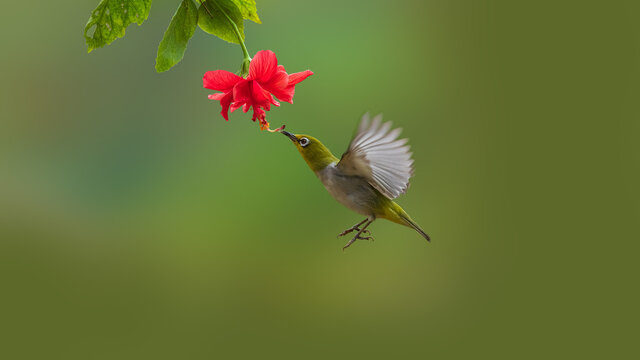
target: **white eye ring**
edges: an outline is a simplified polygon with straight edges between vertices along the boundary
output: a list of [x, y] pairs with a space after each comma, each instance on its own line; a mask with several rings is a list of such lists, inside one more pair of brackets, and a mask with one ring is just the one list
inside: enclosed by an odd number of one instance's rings
[[300, 138], [299, 142], [302, 147], [306, 147], [310, 142], [308, 138], [304, 137]]

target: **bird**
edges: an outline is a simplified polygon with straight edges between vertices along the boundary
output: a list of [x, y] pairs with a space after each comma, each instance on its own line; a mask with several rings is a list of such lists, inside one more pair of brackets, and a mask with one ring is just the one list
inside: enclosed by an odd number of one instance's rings
[[383, 122], [381, 113], [371, 119], [368, 113], [363, 116], [346, 152], [339, 159], [319, 140], [309, 135], [295, 134], [283, 130], [279, 132], [290, 138], [310, 168], [320, 180], [328, 192], [341, 204], [366, 218], [339, 234], [338, 238], [356, 231], [355, 235], [343, 246], [344, 251], [357, 240], [374, 240], [367, 227], [379, 217], [414, 229], [430, 243], [430, 238], [422, 229], [393, 199], [406, 192], [409, 185], [409, 180], [413, 173], [413, 161], [407, 139], [397, 139], [402, 129], [398, 128], [391, 130], [392, 122]]

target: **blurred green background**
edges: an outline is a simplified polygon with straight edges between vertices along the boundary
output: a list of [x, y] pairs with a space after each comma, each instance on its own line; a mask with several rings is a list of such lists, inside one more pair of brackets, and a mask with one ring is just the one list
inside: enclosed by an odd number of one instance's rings
[[417, 167], [410, 190], [398, 201], [434, 239], [430, 245], [412, 230], [379, 220], [372, 227], [376, 242], [358, 242], [345, 252], [335, 235], [361, 218], [332, 200], [285, 136], [260, 132], [248, 115], [237, 112], [226, 123], [200, 81], [206, 70], [239, 68], [240, 49], [197, 30], [183, 61], [167, 73], [154, 73], [155, 50], [179, 1], [155, 1], [145, 25], [128, 27], [126, 37], [87, 55], [81, 30], [98, 0], [9, 2], [3, 5], [0, 104], [0, 356], [5, 359], [207, 359], [248, 358], [300, 359], [355, 358], [633, 358], [637, 351], [637, 250], [640, 93], [640, 27], [634, 2], [392, 1], [257, 1], [262, 25], [245, 22], [249, 52], [271, 48], [290, 73], [310, 69], [316, 74], [298, 86], [294, 106], [286, 103], [267, 114], [274, 128], [284, 123], [290, 131], [317, 136], [339, 156], [346, 147], [361, 114], [382, 112], [409, 136]]

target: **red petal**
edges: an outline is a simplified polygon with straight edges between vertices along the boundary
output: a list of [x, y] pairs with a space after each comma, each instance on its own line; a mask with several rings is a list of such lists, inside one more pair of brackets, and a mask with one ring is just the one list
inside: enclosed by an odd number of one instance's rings
[[[280, 98], [278, 95], [282, 90], [288, 86], [289, 82], [288, 75], [286, 72], [277, 70], [273, 75], [267, 82], [261, 82], [260, 84], [264, 89]], [[284, 101], [288, 101], [289, 100], [280, 99]]]
[[[222, 107], [221, 115], [225, 118], [226, 121], [228, 121], [228, 113], [229, 107], [233, 99], [231, 92], [228, 93], [223, 95], [220, 99], [220, 103]], [[215, 95], [219, 95], [217, 94], [212, 94]]]
[[241, 102], [246, 102], [251, 103], [251, 97], [249, 85], [250, 81], [249, 81], [243, 80], [245, 81], [238, 82], [233, 88], [233, 95], [234, 101]]
[[306, 71], [290, 74], [289, 75], [289, 82], [288, 84], [289, 86], [297, 84], [302, 81], [306, 79], [308, 76], [313, 75], [313, 71], [307, 70]]
[[284, 71], [277, 70], [273, 75], [266, 84], [267, 84], [272, 87], [277, 88], [282, 88], [286, 87], [289, 83], [289, 75]]
[[277, 60], [276, 56], [272, 51], [268, 50], [263, 50], [256, 53], [255, 57], [251, 60], [248, 79], [253, 80], [257, 80], [261, 82], [265, 82], [268, 81], [276, 70], [277, 64]]
[[227, 94], [225, 93], [216, 93], [208, 95], [208, 98], [212, 100], [222, 100], [222, 98]]
[[257, 106], [265, 107], [267, 111], [270, 110], [270, 104], [274, 102], [274, 101], [270, 93], [264, 90], [257, 81], [252, 81], [251, 90], [251, 94], [254, 108]]
[[261, 104], [269, 101], [268, 97], [267, 96], [269, 95], [260, 85], [257, 81], [251, 81], [251, 95], [254, 101], [254, 103], [257, 103]]
[[227, 92], [233, 88], [235, 84], [244, 79], [243, 78], [232, 73], [224, 70], [207, 71], [203, 77], [203, 86], [208, 89], [220, 91]]
[[295, 85], [307, 78], [309, 76], [314, 73], [308, 70], [307, 70], [302, 72], [290, 74], [288, 76], [288, 84], [286, 87], [278, 88], [274, 88], [266, 86], [264, 87], [267, 89], [275, 96], [280, 100], [286, 102], [293, 103], [293, 97], [295, 93]]
[[242, 107], [243, 103], [235, 102], [233, 102], [230, 107], [231, 112], [233, 112], [239, 108]]
[[294, 93], [294, 86], [290, 86], [280, 89], [270, 89], [270, 92], [281, 101], [292, 103], [292, 101]]

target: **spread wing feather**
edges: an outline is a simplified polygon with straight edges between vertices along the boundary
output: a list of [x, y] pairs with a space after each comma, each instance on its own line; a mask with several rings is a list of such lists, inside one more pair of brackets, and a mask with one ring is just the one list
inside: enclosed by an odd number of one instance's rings
[[382, 123], [382, 115], [377, 115], [371, 121], [369, 114], [365, 114], [362, 118], [356, 134], [352, 140], [347, 151], [343, 154], [338, 166], [345, 174], [364, 177], [375, 188], [388, 198], [393, 199], [406, 192], [409, 185], [409, 179], [413, 173], [413, 161], [411, 157], [410, 147], [406, 144], [409, 139], [397, 139], [402, 129], [398, 128], [391, 130], [391, 122]]

